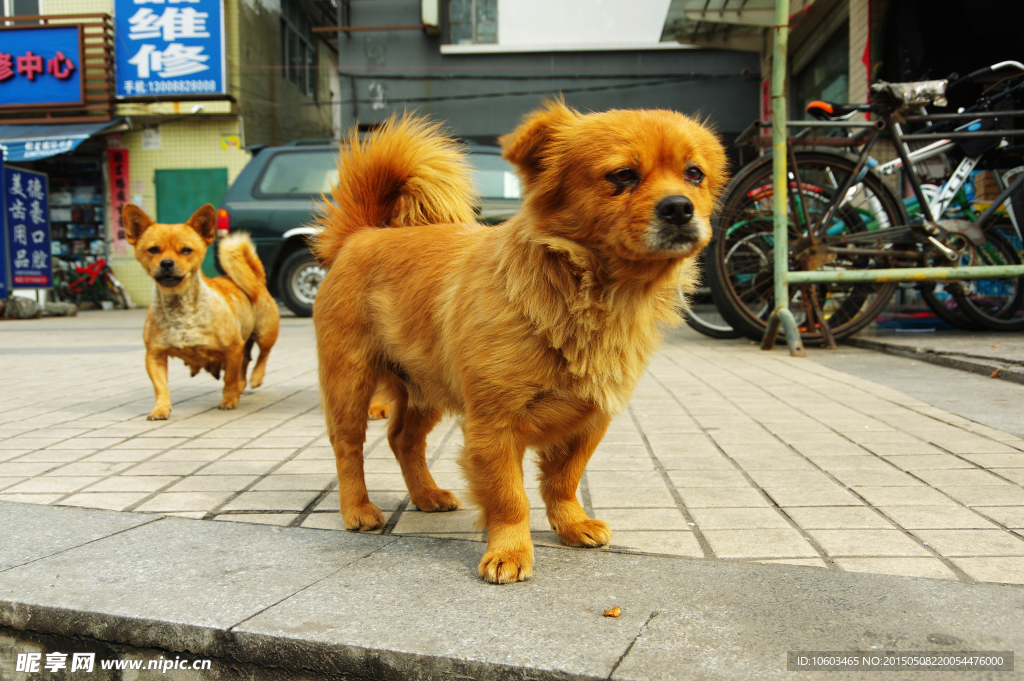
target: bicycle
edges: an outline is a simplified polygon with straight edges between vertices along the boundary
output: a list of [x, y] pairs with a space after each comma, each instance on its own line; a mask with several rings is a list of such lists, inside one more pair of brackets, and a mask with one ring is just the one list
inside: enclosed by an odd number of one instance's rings
[[[896, 116], [943, 99], [947, 81], [932, 81], [925, 83], [875, 84], [872, 103], [856, 105], [817, 103], [828, 124], [839, 126], [857, 112], [873, 112], [879, 118], [860, 134], [844, 138], [791, 138], [789, 161], [789, 270], [855, 271], [909, 267], [1021, 263], [1015, 248], [992, 226], [995, 208], [1022, 188], [1022, 172], [976, 220], [942, 218], [978, 162], [1016, 132], [995, 129], [997, 117], [1024, 116], [1024, 112], [993, 112], [988, 110], [1024, 91], [1024, 82], [1009, 87], [997, 96], [984, 98], [964, 113], [939, 115], [923, 132], [904, 135]], [[774, 308], [774, 254], [772, 158], [765, 156], [744, 168], [727, 187], [712, 244], [707, 252], [708, 276], [714, 301], [724, 319], [735, 329], [755, 340], [761, 339]], [[887, 303], [896, 288], [895, 281], [840, 282], [790, 285], [790, 303], [804, 341], [821, 341], [829, 345], [867, 326]], [[1024, 293], [1020, 278], [945, 285], [956, 300], [958, 310], [976, 322], [996, 320], [1014, 329]], [[884, 129], [890, 130], [899, 159], [890, 166], [901, 166], [913, 190], [920, 218], [911, 220], [906, 206], [883, 180], [869, 153]], [[967, 156], [934, 198], [926, 196], [914, 165], [980, 139], [986, 142]], [[794, 144], [861, 147], [859, 155], [820, 149], [793, 151]], [[949, 89], [989, 72], [1011, 65], [1024, 72], [1024, 65], [1006, 61], [949, 83]], [[910, 153], [906, 141], [935, 141], [926, 147]], [[978, 295], [995, 281], [996, 295]], [[967, 123], [949, 132], [947, 121]], [[929, 117], [907, 116], [907, 121], [928, 121]]]
[[79, 306], [85, 299], [100, 305], [105, 301], [111, 301], [116, 309], [129, 309], [134, 306], [127, 290], [116, 277], [104, 259], [100, 258], [90, 264], [83, 266], [71, 265], [55, 257], [54, 289], [58, 298], [63, 301], [72, 302]]

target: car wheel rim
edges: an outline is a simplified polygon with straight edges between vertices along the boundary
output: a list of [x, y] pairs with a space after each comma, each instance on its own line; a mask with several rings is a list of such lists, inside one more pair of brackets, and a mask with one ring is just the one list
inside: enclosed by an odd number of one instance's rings
[[319, 287], [327, 271], [314, 262], [303, 265], [296, 269], [291, 278], [291, 290], [296, 298], [305, 305], [312, 305]]

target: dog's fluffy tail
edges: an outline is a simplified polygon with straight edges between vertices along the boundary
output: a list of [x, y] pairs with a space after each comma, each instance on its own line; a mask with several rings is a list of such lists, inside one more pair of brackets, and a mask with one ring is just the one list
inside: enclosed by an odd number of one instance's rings
[[360, 142], [355, 129], [341, 147], [338, 165], [339, 181], [332, 193], [333, 202], [324, 202], [319, 220], [322, 229], [313, 243], [313, 250], [319, 261], [328, 267], [333, 263], [344, 243], [355, 232], [368, 227], [402, 227], [419, 225], [473, 222], [475, 193], [471, 183], [471, 170], [460, 145], [440, 132], [440, 124], [407, 115], [399, 117], [394, 116]]
[[219, 261], [221, 266], [228, 276], [254, 303], [261, 292], [266, 286], [266, 276], [264, 268], [257, 254], [254, 246], [248, 234], [243, 232], [237, 232], [229, 235], [219, 242], [218, 253]]

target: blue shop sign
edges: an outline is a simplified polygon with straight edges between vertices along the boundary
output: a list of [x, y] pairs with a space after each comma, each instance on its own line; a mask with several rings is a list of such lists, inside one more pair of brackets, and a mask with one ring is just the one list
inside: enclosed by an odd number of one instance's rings
[[227, 93], [222, 0], [115, 0], [116, 97], [202, 95]]
[[5, 201], [4, 208], [7, 227], [7, 248], [11, 282], [14, 288], [52, 288], [52, 262], [49, 212], [48, 179], [47, 174], [10, 167], [3, 167], [3, 178]]
[[55, 26], [0, 27], [0, 110], [12, 107], [83, 104], [84, 100], [84, 81], [81, 74], [82, 27], [78, 25]]
[[[7, 254], [6, 209], [4, 215], [0, 215], [0, 300], [6, 299], [9, 295], [8, 269], [7, 266], [8, 259]], [[2, 178], [4, 173], [4, 160], [6, 153], [6, 148], [0, 144], [0, 178]], [[4, 183], [0, 181], [0, 207], [6, 206]]]

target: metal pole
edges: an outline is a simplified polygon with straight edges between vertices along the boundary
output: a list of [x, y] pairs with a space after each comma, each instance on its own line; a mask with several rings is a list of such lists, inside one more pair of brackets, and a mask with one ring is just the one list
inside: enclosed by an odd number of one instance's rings
[[815, 284], [835, 282], [864, 283], [911, 281], [952, 281], [976, 279], [1013, 278], [1024, 276], [1024, 265], [988, 265], [988, 266], [901, 268], [853, 270], [825, 270], [789, 272], [788, 281], [794, 284]]
[[762, 344], [762, 349], [771, 349], [774, 345], [776, 335], [781, 322], [792, 356], [806, 356], [794, 317], [788, 308], [788, 284], [787, 277], [789, 268], [787, 235], [788, 229], [787, 118], [786, 91], [787, 87], [789, 0], [776, 0], [773, 53], [771, 111], [773, 147], [774, 221], [774, 287], [776, 308], [768, 325]]

